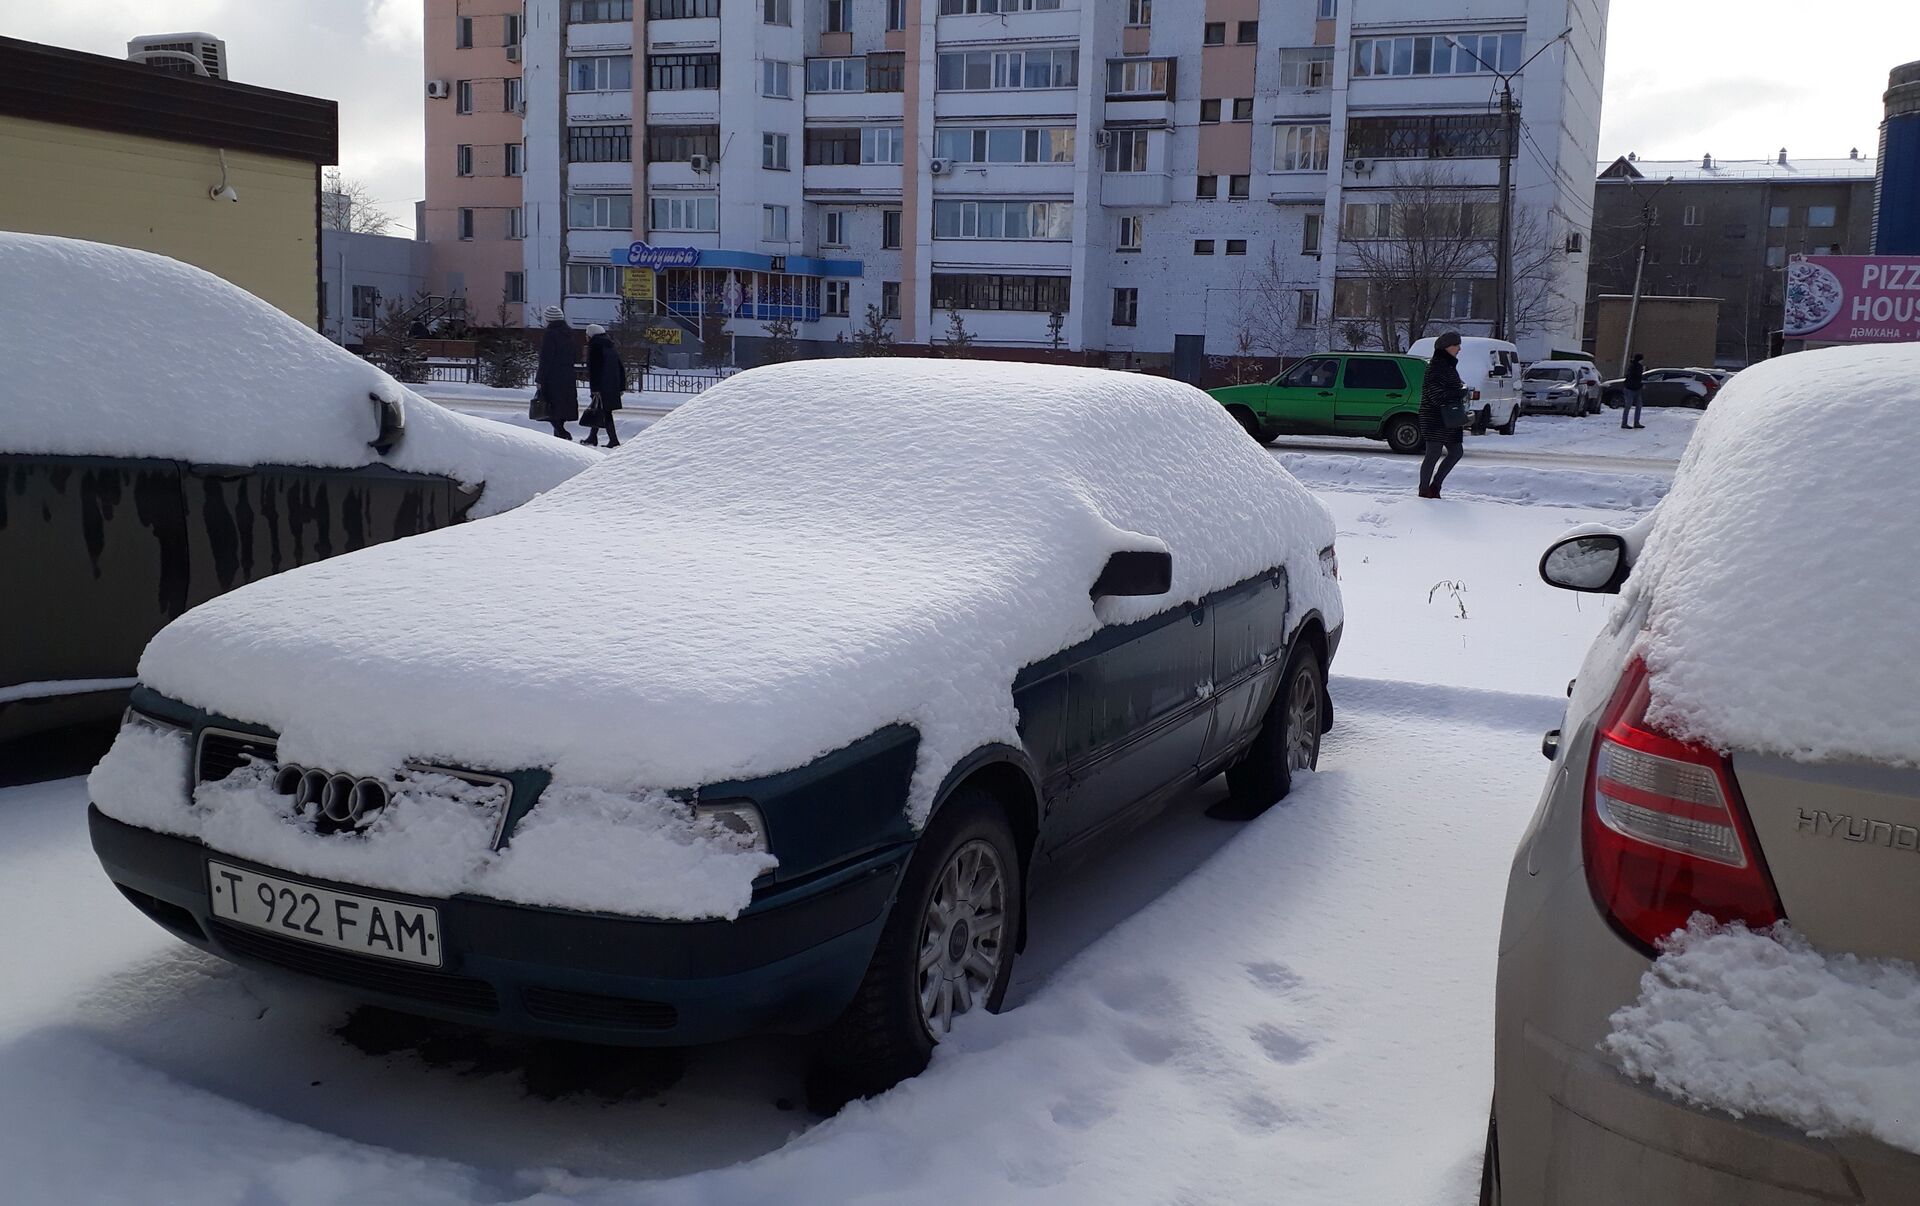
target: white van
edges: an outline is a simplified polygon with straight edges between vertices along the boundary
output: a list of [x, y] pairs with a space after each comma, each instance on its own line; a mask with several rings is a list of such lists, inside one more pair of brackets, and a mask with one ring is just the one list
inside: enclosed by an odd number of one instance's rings
[[[1473, 425], [1474, 432], [1483, 432], [1490, 427], [1504, 435], [1514, 435], [1521, 404], [1519, 388], [1520, 360], [1517, 346], [1511, 342], [1478, 336], [1462, 336], [1458, 370], [1478, 406]], [[1415, 341], [1404, 354], [1431, 361], [1434, 350], [1434, 336]]]

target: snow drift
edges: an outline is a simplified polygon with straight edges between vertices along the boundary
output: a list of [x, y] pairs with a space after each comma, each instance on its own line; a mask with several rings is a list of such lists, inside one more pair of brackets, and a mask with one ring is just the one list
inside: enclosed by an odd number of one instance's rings
[[1920, 623], [1920, 567], [1907, 538], [1920, 507], [1911, 416], [1920, 405], [1920, 343], [1805, 352], [1755, 365], [1730, 380], [1701, 421], [1629, 582], [1627, 608], [1642, 594], [1651, 602], [1644, 647], [1652, 678], [1652, 720], [1685, 738], [1812, 761], [1855, 759], [1900, 764], [1920, 763], [1920, 700], [1906, 659], [1889, 653], [1909, 648]]
[[[469, 514], [476, 519], [515, 507], [593, 463], [596, 455], [554, 438], [455, 414], [413, 393], [386, 374], [253, 295], [205, 271], [154, 253], [76, 240], [0, 231], [0, 450], [9, 453], [135, 457], [237, 465], [293, 465], [344, 470], [375, 463], [486, 487]], [[373, 396], [401, 405], [407, 432], [399, 447], [383, 457], [368, 446], [380, 428]]]
[[[896, 721], [916, 725], [922, 737], [910, 813], [921, 820], [945, 771], [982, 743], [1018, 740], [1010, 689], [1017, 671], [1112, 624], [1139, 619], [1284, 563], [1292, 569], [1292, 617], [1314, 608], [1339, 623], [1338, 587], [1319, 568], [1316, 552], [1334, 541], [1330, 514], [1199, 391], [1165, 379], [1070, 368], [901, 360], [834, 360], [755, 369], [711, 389], [563, 488], [485, 524], [443, 530], [292, 571], [209, 602], [163, 630], [142, 658], [141, 679], [165, 695], [278, 730], [285, 759], [357, 773], [385, 774], [409, 758], [477, 768], [551, 767], [557, 783], [623, 792], [687, 787], [791, 769]], [[1174, 581], [1170, 595], [1089, 602], [1088, 588], [1114, 550], [1171, 548]]]

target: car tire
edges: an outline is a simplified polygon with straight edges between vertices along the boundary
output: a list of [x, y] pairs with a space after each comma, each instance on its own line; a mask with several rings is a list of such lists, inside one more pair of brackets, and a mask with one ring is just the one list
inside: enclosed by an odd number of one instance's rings
[[1483, 1158], [1483, 1165], [1478, 1202], [1479, 1206], [1500, 1206], [1502, 1196], [1501, 1192], [1496, 1117], [1491, 1109]]
[[996, 796], [978, 785], [963, 785], [934, 812], [909, 861], [865, 976], [844, 1013], [821, 1035], [816, 1061], [807, 1083], [809, 1104], [821, 1113], [833, 1113], [850, 1100], [874, 1095], [924, 1070], [938, 1039], [933, 1029], [974, 1008], [997, 1012], [1007, 991], [1024, 909], [1024, 876], [1007, 814]]
[[1251, 410], [1245, 407], [1237, 406], [1229, 409], [1229, 413], [1240, 425], [1247, 434], [1256, 441], [1264, 444], [1270, 441], [1263, 439], [1261, 427], [1258, 419]]
[[1596, 416], [1602, 414], [1603, 408], [1601, 403], [1597, 398], [1586, 402], [1586, 413], [1591, 416]]
[[1424, 434], [1418, 417], [1414, 415], [1397, 415], [1387, 421], [1382, 433], [1391, 450], [1397, 453], [1414, 454], [1421, 452], [1424, 446]]
[[1498, 433], [1504, 436], [1511, 436], [1516, 433], [1518, 420], [1521, 416], [1522, 407], [1516, 406], [1506, 423], [1497, 428]]
[[1297, 641], [1256, 738], [1243, 757], [1225, 772], [1231, 800], [1212, 815], [1229, 819], [1252, 819], [1290, 794], [1296, 771], [1316, 768], [1327, 705], [1324, 669], [1318, 652], [1307, 642]]

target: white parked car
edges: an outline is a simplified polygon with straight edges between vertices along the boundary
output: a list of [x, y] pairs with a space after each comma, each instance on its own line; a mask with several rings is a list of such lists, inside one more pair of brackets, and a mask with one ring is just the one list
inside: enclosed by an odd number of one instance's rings
[[1531, 413], [1551, 411], [1576, 416], [1601, 413], [1601, 377], [1591, 362], [1568, 360], [1544, 360], [1528, 366], [1519, 382], [1524, 409]]
[[[1518, 382], [1520, 359], [1516, 345], [1508, 341], [1478, 336], [1463, 336], [1458, 369], [1463, 382], [1469, 389], [1476, 408], [1472, 430], [1480, 435], [1490, 428], [1504, 435], [1514, 434], [1522, 403]], [[1430, 361], [1434, 352], [1434, 336], [1413, 342], [1406, 354]]]

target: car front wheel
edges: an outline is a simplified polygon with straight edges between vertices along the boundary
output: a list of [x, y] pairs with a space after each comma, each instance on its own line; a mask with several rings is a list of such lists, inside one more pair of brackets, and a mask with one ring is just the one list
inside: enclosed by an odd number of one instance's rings
[[1316, 768], [1326, 710], [1325, 679], [1320, 657], [1310, 644], [1298, 642], [1283, 674], [1279, 688], [1254, 741], [1243, 758], [1226, 772], [1231, 799], [1227, 808], [1216, 811], [1215, 815], [1244, 820], [1258, 815], [1290, 793], [1296, 774]]
[[809, 1084], [811, 1104], [829, 1113], [847, 1101], [880, 1092], [924, 1069], [936, 1044], [968, 1013], [999, 1010], [1009, 982], [1024, 900], [1022, 869], [1007, 817], [997, 798], [979, 786], [962, 786], [933, 815], [905, 872], [868, 970], [851, 1004], [822, 1037], [819, 1060]]
[[1516, 405], [1506, 422], [1497, 428], [1498, 433], [1504, 436], [1510, 436], [1516, 433], [1518, 419], [1521, 415], [1522, 408]]
[[1410, 415], [1399, 415], [1388, 421], [1383, 433], [1390, 448], [1396, 453], [1409, 454], [1420, 452], [1424, 444], [1424, 437], [1418, 417]]

